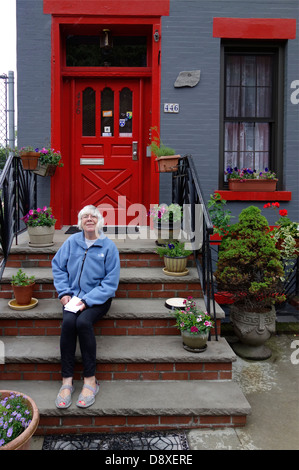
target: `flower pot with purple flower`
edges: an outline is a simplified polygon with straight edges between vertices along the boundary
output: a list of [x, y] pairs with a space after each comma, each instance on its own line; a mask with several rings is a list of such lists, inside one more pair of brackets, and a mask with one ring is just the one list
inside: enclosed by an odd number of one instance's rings
[[52, 148], [47, 148], [43, 147], [43, 148], [39, 150], [40, 154], [37, 167], [34, 171], [34, 173], [40, 176], [54, 176], [57, 167], [62, 167], [63, 165], [61, 159], [62, 157], [60, 152]]
[[183, 275], [188, 274], [187, 265], [188, 258], [192, 253], [192, 251], [185, 249], [185, 244], [178, 241], [174, 241], [174, 243], [168, 243], [167, 245], [158, 247], [156, 251], [159, 255], [164, 257], [164, 263], [165, 267], [163, 270], [164, 273], [170, 275]]
[[260, 192], [263, 191], [268, 192], [276, 190], [277, 180], [275, 173], [266, 168], [262, 171], [250, 168], [246, 168], [238, 169], [238, 167], [233, 168], [228, 166], [225, 173], [227, 177], [229, 185], [229, 190], [236, 191], [254, 192], [256, 191]]
[[176, 309], [174, 313], [176, 320], [176, 326], [181, 332], [183, 347], [190, 352], [199, 353], [206, 350], [211, 328], [215, 325], [208, 313], [198, 309], [195, 302], [192, 297], [189, 297], [184, 300], [185, 307], [181, 309]]
[[178, 239], [180, 235], [182, 216], [182, 207], [177, 204], [172, 204], [168, 205], [163, 203], [159, 205], [157, 204], [152, 206], [148, 214], [153, 221], [153, 227], [155, 231], [157, 238], [156, 244], [159, 246], [163, 246], [173, 242]]
[[52, 211], [50, 207], [44, 206], [43, 208], [31, 209], [29, 211], [22, 219], [25, 223], [27, 227], [29, 238], [29, 245], [33, 247], [46, 247], [51, 246], [55, 243], [53, 241], [55, 230], [55, 226], [56, 220], [52, 214]]
[[30, 450], [30, 441], [38, 426], [39, 422], [39, 411], [35, 402], [29, 397], [20, 392], [7, 390], [0, 390], [0, 450]]

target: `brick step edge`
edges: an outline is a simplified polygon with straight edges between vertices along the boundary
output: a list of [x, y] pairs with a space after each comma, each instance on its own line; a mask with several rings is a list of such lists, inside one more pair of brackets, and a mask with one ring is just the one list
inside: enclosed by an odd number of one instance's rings
[[75, 403], [82, 386], [82, 382], [75, 384], [76, 389], [71, 407], [66, 410], [58, 410], [55, 406], [54, 402], [60, 386], [60, 381], [45, 382], [39, 381], [24, 382], [12, 381], [0, 381], [0, 389], [8, 389], [22, 392], [33, 398], [37, 405], [40, 413], [40, 423], [36, 434], [40, 435], [60, 433], [109, 432], [119, 432], [155, 430], [230, 427], [238, 427], [246, 425], [246, 418], [251, 412], [251, 407], [236, 383], [229, 381], [216, 382], [211, 381], [167, 382], [131, 382], [121, 381], [117, 383], [101, 382], [100, 391], [93, 406], [83, 410], [77, 407]]

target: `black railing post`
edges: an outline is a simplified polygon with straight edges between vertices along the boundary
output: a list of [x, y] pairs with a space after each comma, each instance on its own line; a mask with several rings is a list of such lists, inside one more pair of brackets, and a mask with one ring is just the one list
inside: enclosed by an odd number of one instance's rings
[[[210, 236], [213, 232], [213, 226], [206, 206], [202, 194], [200, 187], [199, 180], [191, 155], [186, 155], [180, 159], [177, 172], [173, 173], [172, 182], [172, 201], [182, 206], [189, 205], [190, 211], [189, 232], [191, 244], [199, 278], [201, 285], [206, 308], [207, 312], [213, 317], [215, 325], [215, 334], [216, 340], [218, 340], [216, 311], [215, 307], [212, 264], [212, 260], [210, 242]], [[202, 220], [203, 226], [202, 231], [203, 235], [201, 249], [195, 245], [196, 241], [196, 229], [198, 222], [196, 219], [196, 204], [200, 204], [202, 211]], [[199, 254], [201, 250], [201, 263], [199, 260]]]

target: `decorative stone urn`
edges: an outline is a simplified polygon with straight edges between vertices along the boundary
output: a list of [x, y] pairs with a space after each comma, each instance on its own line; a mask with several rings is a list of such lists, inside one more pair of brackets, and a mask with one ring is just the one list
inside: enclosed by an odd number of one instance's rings
[[274, 305], [267, 313], [262, 313], [243, 311], [232, 305], [230, 313], [234, 331], [240, 342], [230, 344], [238, 356], [245, 358], [255, 360], [263, 360], [271, 357], [272, 353], [270, 349], [265, 346], [265, 342], [276, 332], [276, 314]]
[[37, 227], [28, 226], [29, 244], [30, 246], [35, 247], [46, 247], [51, 246], [54, 244], [53, 239], [55, 230], [55, 226], [53, 225], [51, 226], [35, 226]]

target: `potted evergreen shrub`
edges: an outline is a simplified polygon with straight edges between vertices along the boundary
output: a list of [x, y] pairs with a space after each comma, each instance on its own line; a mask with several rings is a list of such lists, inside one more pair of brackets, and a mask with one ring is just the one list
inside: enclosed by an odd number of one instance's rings
[[223, 237], [219, 250], [218, 261], [215, 276], [219, 290], [228, 291], [234, 295], [234, 303], [231, 307], [231, 318], [235, 333], [240, 341], [232, 345], [238, 355], [251, 359], [265, 359], [271, 356], [271, 352], [264, 344], [276, 330], [276, 320], [275, 303], [285, 301], [285, 296], [282, 292], [282, 281], [284, 273], [279, 251], [275, 246], [275, 242], [272, 238], [267, 220], [261, 213], [260, 209], [254, 206], [250, 206], [242, 211], [239, 217], [239, 222], [231, 226], [228, 234]]
[[188, 258], [193, 252], [185, 249], [185, 244], [176, 240], [174, 243], [170, 243], [165, 246], [157, 247], [156, 252], [162, 257], [163, 255], [165, 267], [163, 268], [163, 272], [168, 275], [174, 275], [179, 276], [188, 274], [187, 264]]
[[35, 276], [29, 276], [21, 269], [19, 269], [16, 275], [12, 275], [11, 285], [12, 285], [17, 306], [25, 306], [30, 305], [32, 297], [35, 281]]

